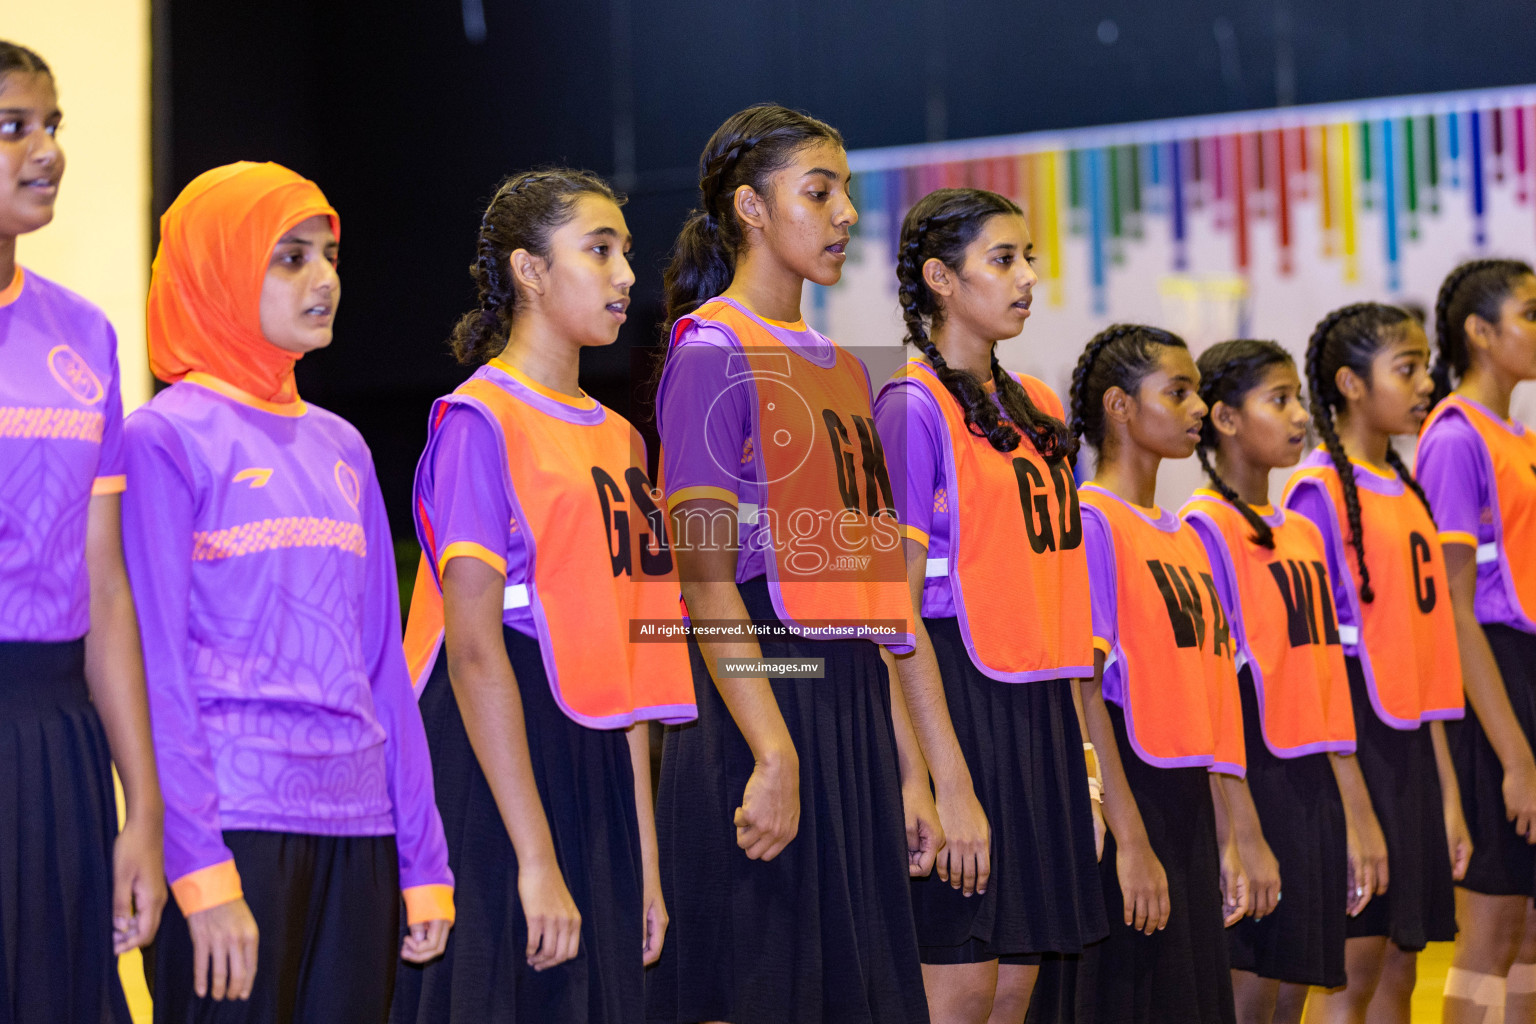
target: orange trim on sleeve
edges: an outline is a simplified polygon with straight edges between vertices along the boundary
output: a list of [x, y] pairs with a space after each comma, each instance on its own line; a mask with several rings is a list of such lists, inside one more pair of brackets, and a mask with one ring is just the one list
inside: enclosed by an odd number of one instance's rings
[[1473, 534], [1462, 531], [1446, 530], [1439, 532], [1438, 536], [1442, 545], [1451, 543], [1462, 544], [1477, 548], [1478, 540]]
[[171, 888], [182, 914], [188, 916], [243, 897], [243, 888], [233, 859], [196, 870], [172, 882]]
[[704, 498], [709, 498], [724, 501], [733, 506], [737, 506], [739, 502], [738, 495], [726, 489], [712, 486], [694, 486], [680, 489], [667, 497], [667, 504], [669, 509], [674, 509], [679, 505], [687, 501]]
[[449, 560], [455, 557], [469, 557], [484, 562], [504, 575], [507, 570], [506, 560], [478, 543], [467, 541], [459, 541], [449, 544], [444, 550], [438, 561], [438, 574], [441, 576]]
[[16, 301], [20, 296], [23, 290], [24, 272], [21, 264], [16, 264], [13, 278], [0, 293], [0, 307], [6, 306]]
[[445, 920], [451, 922], [455, 921], [455, 911], [452, 886], [439, 884], [427, 884], [407, 888], [402, 891], [407, 913], [407, 924], [412, 925], [437, 920]]
[[924, 547], [925, 549], [931, 546], [931, 538], [929, 534], [915, 527], [903, 524], [898, 526], [898, 530], [901, 536], [917, 543]]
[[94, 478], [91, 490], [92, 496], [108, 495], [121, 493], [126, 490], [126, 474], [119, 474]]
[[1102, 637], [1094, 636], [1092, 642], [1094, 649], [1107, 657], [1112, 649], [1110, 642]]

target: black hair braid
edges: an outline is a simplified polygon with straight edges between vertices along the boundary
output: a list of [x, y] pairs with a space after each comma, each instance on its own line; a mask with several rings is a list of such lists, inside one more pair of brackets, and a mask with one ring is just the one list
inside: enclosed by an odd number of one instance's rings
[[[1105, 439], [1102, 404], [1103, 395], [1110, 387], [1118, 386], [1127, 391], [1133, 391], [1157, 364], [1155, 348], [1165, 345], [1187, 347], [1181, 338], [1160, 329], [1136, 324], [1115, 324], [1096, 335], [1087, 344], [1074, 370], [1069, 390], [1069, 411], [1068, 430], [1072, 437], [1079, 437], [1101, 451]], [[1100, 363], [1102, 354], [1111, 347], [1115, 348], [1108, 370]]]
[[1306, 372], [1312, 399], [1311, 411], [1314, 424], [1340, 480], [1350, 532], [1349, 540], [1355, 551], [1360, 580], [1359, 594], [1363, 603], [1374, 602], [1374, 593], [1365, 559], [1360, 502], [1352, 465], [1337, 434], [1334, 424], [1334, 407], [1343, 401], [1332, 378], [1324, 381], [1323, 364], [1324, 349], [1333, 330], [1346, 319], [1373, 309], [1373, 304], [1361, 303], [1334, 310], [1319, 323], [1310, 338], [1306, 354]]
[[1021, 426], [1040, 455], [1047, 460], [1064, 459], [1070, 463], [1075, 460], [1078, 446], [1075, 439], [1067, 433], [1065, 424], [1041, 410], [1035, 405], [1027, 390], [1001, 364], [994, 345], [991, 361], [993, 381], [1001, 402], [1010, 419]]
[[590, 172], [561, 168], [553, 168], [510, 176], [502, 181], [485, 209], [477, 235], [475, 260], [468, 269], [476, 288], [478, 307], [459, 319], [448, 342], [457, 360], [464, 365], [482, 365], [500, 353], [507, 343], [520, 300], [510, 267], [510, 255], [520, 249], [548, 259], [550, 236], [573, 217], [576, 200], [587, 194], [603, 197], [621, 206], [625, 200], [604, 181]]
[[1387, 462], [1394, 470], [1402, 481], [1416, 495], [1433, 523], [1435, 520], [1434, 514], [1426, 495], [1421, 486], [1404, 462], [1396, 450], [1389, 444], [1386, 457]]
[[1500, 306], [1518, 278], [1533, 274], [1532, 266], [1521, 261], [1505, 259], [1479, 259], [1460, 264], [1444, 280], [1437, 296], [1435, 311], [1436, 356], [1432, 373], [1436, 386], [1432, 401], [1436, 404], [1453, 390], [1452, 374], [1459, 378], [1466, 374], [1471, 364], [1471, 351], [1466, 335], [1465, 324], [1468, 317], [1476, 315], [1491, 323], [1498, 320]]
[[1207, 449], [1203, 445], [1196, 448], [1196, 457], [1216, 491], [1242, 515], [1254, 531], [1252, 541], [1267, 549], [1273, 550], [1275, 546], [1273, 529], [1218, 473], [1209, 457]]

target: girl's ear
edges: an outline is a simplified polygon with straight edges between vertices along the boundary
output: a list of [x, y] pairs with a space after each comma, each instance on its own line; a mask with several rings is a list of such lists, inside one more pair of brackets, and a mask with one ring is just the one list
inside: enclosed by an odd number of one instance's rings
[[954, 291], [954, 282], [950, 274], [949, 269], [940, 259], [930, 257], [922, 266], [922, 276], [930, 291], [937, 296], [950, 297]]
[[751, 227], [760, 230], [765, 227], [767, 211], [764, 199], [749, 185], [740, 185], [733, 195], [734, 209], [739, 222], [745, 227]]
[[1241, 411], [1223, 401], [1217, 400], [1208, 413], [1209, 420], [1218, 433], [1225, 437], [1235, 437], [1238, 431], [1241, 419]]
[[1102, 404], [1107, 420], [1113, 423], [1123, 425], [1129, 422], [1132, 412], [1132, 399], [1122, 387], [1112, 386], [1105, 391]]
[[1369, 391], [1368, 382], [1347, 365], [1339, 368], [1335, 375], [1335, 384], [1340, 394], [1347, 402], [1358, 401], [1364, 398]]
[[1464, 333], [1469, 349], [1487, 351], [1493, 343], [1498, 333], [1497, 325], [1491, 323], [1476, 313], [1468, 314], [1464, 324]]
[[523, 290], [532, 295], [542, 295], [545, 288], [548, 268], [546, 261], [524, 249], [519, 248], [510, 254], [509, 262], [515, 287]]

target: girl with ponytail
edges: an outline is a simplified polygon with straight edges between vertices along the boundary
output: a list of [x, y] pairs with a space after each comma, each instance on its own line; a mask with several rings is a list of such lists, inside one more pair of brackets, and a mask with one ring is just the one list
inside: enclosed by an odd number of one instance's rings
[[[969, 893], [988, 890], [988, 825], [947, 717], [931, 649], [913, 624], [883, 447], [874, 425], [868, 372], [858, 359], [806, 325], [800, 314], [804, 282], [833, 285], [840, 277], [855, 212], [841, 137], [829, 125], [782, 107], [765, 105], [735, 113], [712, 136], [700, 160], [700, 207], [681, 232], [667, 276], [667, 339], [657, 399], [662, 485], [673, 518], [682, 591], [690, 621], [722, 627], [689, 641], [700, 720], [667, 734], [657, 808], [664, 891], [674, 914], [667, 948], [648, 980], [649, 1020], [742, 1024], [860, 1020], [927, 1021], [908, 878], [934, 868]], [[761, 674], [763, 657], [820, 664], [818, 678]], [[737, 658], [757, 675], [727, 672]]]
[[1095, 478], [1080, 489], [1095, 646], [1094, 685], [1083, 693], [1090, 737], [1107, 756], [1103, 812], [1110, 828], [1099, 873], [1112, 924], [1108, 940], [1085, 951], [1074, 1010], [1062, 1018], [1085, 1021], [1187, 1021], [1202, 1024], [1233, 1024], [1233, 994], [1224, 929], [1249, 912], [1267, 913], [1278, 898], [1279, 881], [1260, 835], [1250, 845], [1269, 860], [1244, 869], [1234, 833], [1255, 820], [1242, 780], [1245, 758], [1229, 621], [1218, 599], [1210, 563], [1197, 534], [1174, 513], [1154, 505], [1159, 464], [1193, 454], [1206, 407], [1198, 392], [1199, 373], [1183, 340], [1165, 331], [1141, 325], [1115, 325], [1090, 340], [1072, 376], [1069, 429], [1097, 449]]
[[1439, 528], [1467, 698], [1474, 713], [1447, 731], [1473, 843], [1473, 855], [1456, 891], [1458, 929], [1455, 956], [1446, 986], [1445, 1019], [1456, 1024], [1480, 1024], [1485, 1020], [1529, 1021], [1536, 1016], [1536, 915], [1529, 910], [1536, 882], [1536, 676], [1536, 547], [1529, 510], [1536, 502], [1536, 434], [1510, 416], [1511, 395], [1519, 381], [1536, 379], [1536, 275], [1529, 264], [1511, 260], [1476, 260], [1457, 267], [1443, 282], [1436, 306], [1437, 371], [1452, 393], [1432, 413], [1421, 434], [1416, 468]]
[[887, 449], [914, 610], [935, 651], [943, 685], [942, 697], [992, 829], [991, 870], [985, 894], [969, 899], [938, 875], [913, 880], [914, 907], [930, 1011], [935, 1021], [1022, 1023], [1044, 952], [1073, 954], [1107, 934], [1095, 852], [1097, 780], [1089, 777], [1075, 698], [1076, 680], [1093, 674], [1087, 569], [1071, 458], [1076, 448], [1062, 421], [1061, 401], [1040, 381], [1004, 371], [995, 346], [1023, 328], [1036, 280], [1032, 242], [1019, 207], [999, 194], [973, 189], [940, 189], [916, 203], [903, 224], [897, 270], [908, 341], [920, 352], [883, 387], [875, 406], [876, 425]]
[[1391, 444], [1392, 435], [1416, 432], [1428, 411], [1431, 390], [1428, 343], [1416, 320], [1398, 307], [1366, 302], [1334, 310], [1318, 324], [1307, 346], [1306, 371], [1313, 425], [1323, 444], [1305, 458], [1288, 483], [1283, 504], [1315, 523], [1323, 537], [1353, 706], [1359, 764], [1386, 842], [1391, 887], [1346, 922], [1346, 989], [1316, 993], [1313, 1014], [1323, 1021], [1408, 1020], [1417, 953], [1430, 941], [1449, 941], [1455, 934], [1453, 879], [1463, 875], [1471, 851], [1442, 721], [1463, 716], [1455, 626], [1433, 518], [1422, 491]]
[[481, 303], [459, 321], [450, 342], [461, 363], [478, 367], [466, 382], [434, 405], [411, 504], [423, 553], [404, 642], [428, 737], [452, 866], [461, 891], [458, 926], [442, 958], [401, 976], [391, 1018], [397, 1024], [459, 1024], [525, 1020], [618, 1024], [644, 1019], [644, 967], [658, 957], [666, 930], [651, 798], [649, 721], [688, 722], [695, 714], [684, 652], [675, 644], [632, 644], [630, 622], [676, 615], [676, 578], [662, 513], [648, 479], [643, 441], [628, 422], [581, 391], [578, 377], [581, 351], [615, 342], [634, 280], [621, 198], [603, 180], [586, 172], [555, 168], [513, 175], [501, 183], [482, 217], [471, 271]]
[[1301, 400], [1301, 383], [1291, 356], [1274, 341], [1237, 340], [1216, 344], [1199, 356], [1200, 396], [1210, 408], [1196, 453], [1210, 480], [1180, 511], [1205, 544], [1237, 653], [1249, 784], [1263, 831], [1271, 843], [1286, 896], [1269, 916], [1241, 921], [1227, 933], [1239, 1019], [1300, 1024], [1309, 986], [1334, 989], [1345, 984], [1345, 915], [1356, 915], [1387, 882], [1385, 843], [1355, 757], [1355, 728], [1322, 535], [1307, 518], [1269, 504], [1271, 471], [1295, 465], [1303, 453], [1309, 416]]

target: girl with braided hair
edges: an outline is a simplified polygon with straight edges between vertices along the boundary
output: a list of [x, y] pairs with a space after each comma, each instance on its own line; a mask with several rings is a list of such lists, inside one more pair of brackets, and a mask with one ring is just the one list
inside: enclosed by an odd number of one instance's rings
[[[1269, 916], [1240, 921], [1228, 934], [1239, 1019], [1299, 1024], [1310, 985], [1334, 989], [1345, 984], [1345, 908], [1357, 915], [1386, 882], [1385, 843], [1356, 760], [1354, 721], [1322, 536], [1307, 518], [1269, 504], [1271, 471], [1296, 464], [1303, 452], [1309, 418], [1294, 360], [1272, 341], [1237, 340], [1215, 344], [1198, 358], [1201, 398], [1210, 408], [1196, 452], [1210, 480], [1180, 511], [1205, 544], [1237, 653], [1249, 786], [1285, 886], [1285, 898]], [[1244, 850], [1244, 863], [1258, 858]]]
[[1306, 373], [1313, 424], [1323, 444], [1305, 458], [1288, 483], [1284, 504], [1313, 522], [1323, 535], [1353, 705], [1358, 761], [1386, 841], [1390, 887], [1346, 923], [1346, 989], [1315, 993], [1312, 1014], [1325, 1021], [1398, 1020], [1408, 1024], [1417, 953], [1430, 941], [1449, 941], [1455, 934], [1453, 879], [1464, 873], [1470, 848], [1442, 722], [1464, 714], [1455, 629], [1434, 523], [1421, 490], [1390, 443], [1393, 435], [1415, 432], [1430, 409], [1429, 345], [1416, 320], [1398, 307], [1364, 302], [1333, 311], [1317, 325], [1306, 351]]
[[1536, 688], [1536, 536], [1529, 533], [1536, 488], [1536, 435], [1510, 416], [1511, 395], [1518, 381], [1536, 379], [1536, 275], [1529, 264], [1511, 260], [1476, 260], [1458, 266], [1443, 282], [1436, 306], [1437, 371], [1448, 387], [1454, 370], [1456, 389], [1433, 410], [1420, 436], [1416, 470], [1439, 527], [1467, 697], [1474, 713], [1447, 729], [1474, 854], [1456, 891], [1458, 931], [1455, 958], [1446, 986], [1446, 1020], [1459, 1024], [1478, 1024], [1502, 1011], [1504, 1021], [1536, 1021], [1536, 915], [1530, 910], [1536, 884]]
[[1032, 241], [1019, 207], [999, 194], [973, 189], [941, 189], [920, 200], [905, 217], [897, 271], [909, 342], [921, 352], [883, 387], [875, 406], [876, 424], [887, 450], [914, 609], [934, 648], [955, 733], [993, 830], [986, 893], [971, 899], [938, 875], [913, 880], [914, 907], [930, 1011], [935, 1021], [1018, 1023], [1026, 1016], [1042, 953], [1076, 953], [1108, 933], [1096, 870], [1095, 819], [1074, 692], [1076, 680], [1093, 675], [1088, 586], [1079, 507], [1070, 462], [1075, 446], [1066, 433], [1060, 401], [1041, 381], [1003, 371], [996, 354], [997, 341], [1016, 335], [1027, 318], [1036, 280]]
[[[1233, 1024], [1234, 1004], [1224, 929], [1255, 907], [1267, 913], [1279, 895], [1273, 870], [1251, 887], [1234, 838], [1238, 817], [1256, 823], [1242, 780], [1245, 757], [1230, 630], [1200, 537], [1173, 512], [1155, 506], [1156, 477], [1162, 460], [1187, 458], [1195, 449], [1206, 407], [1198, 392], [1199, 373], [1182, 339], [1155, 327], [1119, 324], [1091, 339], [1073, 372], [1069, 429], [1097, 449], [1095, 478], [1080, 489], [1084, 540], [1091, 586], [1096, 685], [1085, 695], [1088, 726], [1096, 746], [1119, 754], [1107, 760], [1104, 811], [1110, 830], [1099, 872], [1112, 924], [1109, 939], [1085, 952], [1077, 981], [1075, 1020]], [[1268, 852], [1260, 836], [1253, 847]]]
[[[841, 137], [828, 125], [780, 106], [758, 106], [734, 114], [713, 134], [701, 158], [701, 207], [683, 228], [666, 279], [669, 324], [655, 410], [662, 443], [661, 482], [673, 518], [682, 594], [695, 631], [688, 645], [699, 709], [697, 724], [667, 731], [657, 805], [665, 892], [674, 914], [669, 942], [646, 984], [650, 1021], [744, 1023], [928, 1020], [911, 907], [909, 876], [938, 869], [969, 893], [988, 890], [988, 825], [948, 718], [931, 649], [913, 622], [883, 445], [875, 428], [868, 372], [858, 359], [804, 323], [800, 303], [806, 279], [828, 286], [839, 280], [855, 212]], [[769, 675], [763, 657], [787, 659], [788, 676]], [[741, 659], [747, 674], [728, 673], [724, 659]], [[820, 664], [820, 677], [801, 676], [807, 662]], [[887, 651], [911, 654], [894, 667]]]
[[454, 935], [441, 959], [402, 974], [391, 1017], [398, 1024], [546, 1021], [628, 1024], [643, 1018], [644, 966], [658, 957], [666, 930], [651, 798], [649, 721], [686, 722], [696, 713], [681, 646], [630, 643], [631, 621], [676, 617], [677, 583], [662, 512], [648, 480], [644, 444], [631, 424], [581, 391], [578, 380], [580, 352], [616, 341], [634, 279], [621, 200], [604, 181], [586, 172], [556, 168], [510, 176], [501, 183], [482, 217], [472, 273], [482, 302], [456, 326], [450, 343], [460, 362], [478, 367], [466, 382], [434, 404], [415, 484], [413, 510], [423, 554], [406, 630], [407, 662], [418, 687], [461, 910]]

